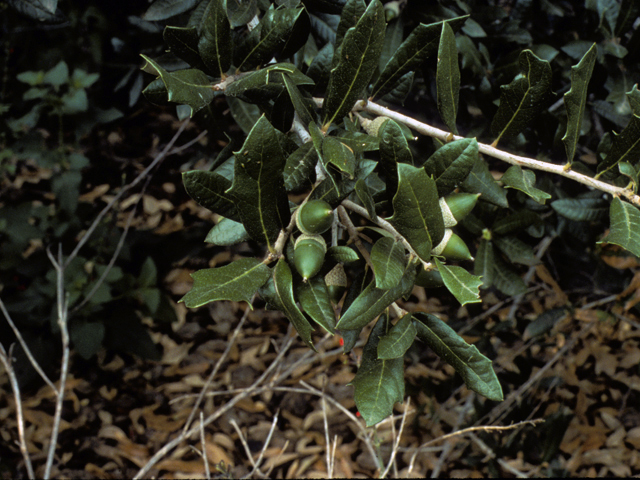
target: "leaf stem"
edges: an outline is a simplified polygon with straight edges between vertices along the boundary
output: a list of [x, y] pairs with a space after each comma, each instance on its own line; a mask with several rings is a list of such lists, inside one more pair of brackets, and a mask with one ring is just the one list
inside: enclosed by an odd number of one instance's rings
[[376, 219], [370, 218], [366, 209], [363, 207], [349, 200], [342, 200], [342, 206], [357, 213], [371, 221], [389, 232], [395, 237], [397, 241], [400, 241], [408, 252], [422, 263], [425, 270], [431, 270], [435, 267], [429, 262], [423, 261], [416, 253], [408, 242], [390, 223], [378, 216]]
[[[610, 194], [616, 197], [624, 197], [636, 206], [640, 206], [640, 195], [634, 194], [631, 190], [615, 186], [590, 177], [572, 170], [565, 170], [565, 165], [558, 165], [512, 154], [486, 144], [478, 143], [479, 152], [501, 160], [510, 164], [548, 172], [569, 178], [580, 183]], [[381, 116], [386, 116], [396, 121], [402, 122], [409, 127], [425, 135], [439, 139], [445, 142], [449, 141], [452, 136], [454, 140], [466, 138], [434, 127], [370, 101], [358, 101], [354, 107], [353, 111], [362, 111]]]

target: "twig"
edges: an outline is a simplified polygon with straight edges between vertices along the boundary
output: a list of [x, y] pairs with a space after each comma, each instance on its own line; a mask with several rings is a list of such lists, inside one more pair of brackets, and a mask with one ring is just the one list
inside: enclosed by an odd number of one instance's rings
[[177, 131], [169, 142], [165, 147], [154, 159], [147, 168], [146, 168], [130, 183], [122, 188], [109, 202], [96, 217], [87, 231], [69, 256], [64, 264], [65, 269], [78, 254], [80, 250], [92, 235], [94, 231], [100, 223], [102, 219], [111, 209], [116, 202], [128, 191], [138, 184], [154, 168], [165, 158], [190, 121], [186, 118], [182, 123]]
[[[631, 190], [615, 186], [579, 173], [570, 169], [566, 169], [566, 165], [558, 165], [512, 154], [486, 144], [478, 143], [479, 152], [501, 160], [510, 164], [547, 172], [566, 177], [583, 184], [618, 197], [624, 197], [637, 206], [640, 206], [640, 195], [634, 194]], [[396, 121], [401, 122], [422, 134], [447, 142], [452, 139], [457, 140], [465, 138], [439, 129], [387, 108], [370, 101], [359, 101], [354, 106], [353, 111], [363, 110], [375, 115], [386, 116]]]
[[513, 392], [501, 403], [493, 409], [478, 422], [482, 421], [488, 417], [488, 423], [492, 423], [502, 416], [510, 407], [512, 403], [519, 399], [543, 374], [576, 344], [578, 340], [586, 336], [589, 331], [594, 327], [595, 323], [588, 323], [569, 341], [539, 370], [526, 382]]
[[[551, 244], [555, 237], [551, 236], [547, 236], [540, 242], [538, 250], [535, 256], [537, 260], [541, 260], [544, 255]], [[508, 320], [513, 320], [518, 309], [521, 303], [525, 296], [523, 292], [522, 294], [516, 295], [514, 299], [511, 307], [507, 317]], [[525, 275], [523, 280], [525, 285], [529, 283], [534, 274], [536, 270], [536, 266], [531, 266]]]
[[[395, 460], [401, 438], [406, 420], [407, 414], [409, 412], [410, 402], [410, 397], [408, 397], [406, 405], [403, 412], [401, 423], [398, 433], [395, 437], [394, 443], [389, 461], [384, 471], [380, 476], [380, 478], [385, 478], [389, 471], [392, 465], [394, 466], [394, 478], [398, 478], [397, 466]], [[392, 426], [394, 425], [392, 422]]]
[[[325, 443], [327, 446], [325, 453], [326, 453], [326, 461], [328, 478], [332, 478], [332, 469], [330, 452], [330, 448], [329, 427], [328, 422], [327, 407], [325, 397], [323, 396], [321, 399], [321, 404], [323, 415], [323, 419], [325, 438]], [[326, 380], [323, 384], [323, 389], [322, 391], [324, 395], [324, 390], [326, 384]]]
[[[362, 435], [362, 438], [372, 458], [377, 465], [379, 463], [378, 457], [374, 448], [369, 434], [363, 424], [354, 414], [334, 399], [325, 395], [322, 391], [320, 391], [303, 381], [299, 383], [308, 391], [322, 398], [326, 398], [331, 403], [345, 414], [349, 419], [353, 421], [360, 431]], [[305, 392], [304, 390], [298, 389], [291, 389], [291, 391]]]
[[349, 200], [342, 200], [342, 206], [357, 213], [373, 222], [390, 233], [395, 237], [396, 241], [400, 241], [408, 252], [422, 263], [425, 270], [430, 270], [434, 268], [431, 263], [421, 260], [420, 258], [407, 241], [389, 222], [379, 217], [375, 219], [370, 218], [365, 208], [360, 206]]
[[50, 478], [60, 425], [61, 416], [69, 365], [70, 351], [70, 343], [67, 320], [68, 316], [68, 302], [66, 297], [64, 281], [64, 268], [62, 250], [61, 244], [59, 244], [58, 251], [58, 260], [56, 261], [48, 248], [47, 254], [56, 271], [57, 295], [58, 323], [61, 331], [61, 335], [63, 350], [63, 354], [61, 366], [60, 384], [57, 395], [53, 424], [45, 469], [43, 477], [46, 479]]
[[[454, 427], [454, 431], [451, 433], [453, 434], [457, 433], [460, 425], [463, 423], [466, 414], [472, 407], [475, 396], [472, 392], [467, 398], [464, 406], [460, 411]], [[442, 454], [439, 456], [438, 461], [431, 474], [431, 478], [437, 478], [447, 458], [453, 447], [452, 443], [447, 443], [444, 447]]]
[[202, 448], [202, 455], [204, 463], [206, 479], [211, 480], [211, 475], [209, 465], [209, 461], [207, 456], [206, 445], [206, 441], [203, 422], [204, 421], [203, 412], [200, 412], [200, 436]]
[[1, 298], [0, 299], [0, 309], [5, 317], [5, 318], [12, 329], [31, 364], [45, 382], [57, 395], [58, 389], [42, 369], [31, 352], [20, 332], [13, 321]]
[[262, 478], [265, 475], [260, 471], [259, 471], [256, 463], [253, 458], [253, 456], [246, 440], [242, 432], [235, 419], [231, 419], [230, 422], [233, 427], [238, 435], [240, 441], [245, 451], [246, 456], [248, 457], [249, 461], [253, 467], [252, 474], [257, 471]]
[[181, 434], [185, 434], [189, 428], [203, 399], [207, 392], [215, 376], [226, 359], [235, 343], [236, 340], [251, 310], [251, 306], [257, 295], [258, 294], [254, 293], [242, 316], [231, 337], [222, 355], [217, 362], [202, 388], [198, 397], [191, 411], [183, 429]]
[[16, 413], [19, 442], [19, 447], [24, 460], [27, 473], [29, 479], [35, 479], [33, 468], [26, 444], [24, 423], [24, 419], [20, 389], [16, 374], [12, 364], [12, 349], [10, 348], [8, 356], [1, 342], [0, 345], [0, 361], [4, 364], [14, 395], [16, 406]]
[[518, 422], [518, 423], [506, 426], [493, 426], [489, 425], [469, 427], [446, 434], [432, 440], [423, 444], [418, 447], [412, 447], [401, 449], [403, 451], [409, 451], [416, 450], [420, 451], [434, 444], [459, 436], [463, 436], [471, 432], [480, 431], [488, 432], [493, 431], [505, 431], [518, 428], [527, 425], [532, 425], [534, 426], [545, 421], [542, 419], [537, 419], [533, 420], [529, 420]]
[[[469, 436], [481, 449], [488, 457], [493, 459], [497, 457], [494, 451], [484, 442], [471, 432]], [[528, 476], [511, 466], [501, 458], [497, 458], [497, 462], [506, 470], [513, 474], [518, 478], [528, 478]]]
[[[249, 387], [245, 389], [233, 398], [223, 406], [218, 409], [204, 420], [203, 426], [206, 426], [218, 419], [236, 405], [241, 400], [256, 393], [264, 391], [271, 387], [258, 388], [259, 386], [272, 371], [293, 343], [294, 337], [287, 335], [283, 347], [274, 360], [258, 379]], [[135, 474], [134, 479], [144, 478], [151, 468], [155, 465], [166, 455], [177, 446], [185, 439], [197, 432], [199, 427], [191, 427], [188, 431], [182, 431], [177, 437], [170, 441], [154, 454], [150, 460]]]
[[257, 460], [256, 461], [253, 470], [249, 473], [248, 477], [252, 477], [255, 473], [259, 471], [258, 467], [259, 467], [261, 463], [265, 453], [269, 445], [278, 420], [279, 414], [278, 410], [274, 416], [273, 421], [262, 449], [261, 450]]

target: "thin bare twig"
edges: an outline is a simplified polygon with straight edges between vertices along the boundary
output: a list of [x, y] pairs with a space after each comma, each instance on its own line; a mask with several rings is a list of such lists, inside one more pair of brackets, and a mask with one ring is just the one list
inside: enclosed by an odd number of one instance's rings
[[0, 309], [5, 317], [5, 318], [12, 329], [31, 364], [48, 386], [57, 394], [58, 390], [54, 383], [49, 378], [36, 360], [17, 327], [13, 321], [1, 298], [0, 299]]
[[259, 467], [264, 457], [266, 451], [269, 445], [279, 417], [279, 412], [278, 410], [274, 416], [269, 432], [266, 439], [258, 457], [256, 461], [253, 469], [248, 476], [249, 478], [259, 471]]
[[[294, 337], [287, 335], [284, 344], [282, 348], [273, 361], [261, 376], [255, 380], [253, 384], [238, 394], [204, 420], [203, 426], [206, 426], [219, 418], [235, 406], [238, 402], [247, 397], [266, 390], [271, 387], [258, 388], [271, 373], [275, 367], [280, 361], [293, 343]], [[185, 439], [191, 436], [198, 431], [198, 426], [190, 428], [188, 431], [182, 431], [177, 437], [170, 441], [157, 451], [137, 473], [133, 479], [144, 478], [151, 468], [155, 465], [166, 455], [177, 446]]]
[[[618, 197], [624, 197], [637, 206], [640, 206], [640, 195], [635, 194], [632, 190], [618, 187], [579, 173], [570, 169], [565, 165], [558, 165], [508, 153], [490, 145], [478, 143], [480, 153], [488, 155], [510, 164], [547, 172], [566, 177], [583, 184]], [[421, 122], [413, 118], [399, 113], [370, 101], [358, 101], [354, 107], [354, 111], [363, 110], [376, 115], [386, 116], [402, 123], [421, 133], [445, 142], [464, 138], [436, 128], [430, 125]]]
[[165, 147], [154, 159], [147, 168], [146, 168], [130, 183], [121, 189], [98, 214], [85, 234], [80, 240], [64, 264], [65, 269], [69, 265], [72, 260], [77, 256], [80, 250], [89, 239], [103, 218], [111, 209], [116, 202], [118, 202], [123, 195], [137, 185], [143, 179], [147, 176], [149, 172], [159, 164], [167, 155], [188, 124], [190, 119], [185, 119], [182, 123], [177, 131], [169, 142]]
[[510, 465], [501, 458], [497, 458], [496, 453], [484, 442], [473, 433], [469, 433], [469, 436], [480, 448], [489, 458], [496, 459], [499, 464], [506, 470], [514, 475], [518, 478], [528, 478], [528, 476], [523, 473]]
[[[407, 403], [404, 409], [403, 413], [400, 427], [397, 435], [394, 435], [394, 443], [389, 461], [384, 471], [379, 478], [385, 478], [393, 464], [395, 472], [394, 478], [398, 478], [397, 466], [395, 460], [398, 450], [406, 420], [407, 415], [409, 411], [410, 405], [410, 397], [407, 398]], [[392, 426], [394, 425], [392, 421]]]
[[207, 480], [211, 479], [211, 475], [207, 453], [206, 446], [206, 441], [203, 422], [204, 420], [203, 412], [200, 412], [200, 434], [202, 449], [202, 455], [205, 469], [205, 473]]
[[0, 342], [0, 360], [4, 365], [14, 394], [14, 398], [16, 405], [16, 414], [19, 442], [19, 446], [27, 471], [28, 479], [35, 479], [35, 476], [30, 456], [29, 455], [26, 443], [24, 416], [22, 408], [21, 392], [16, 374], [12, 364], [12, 349], [11, 347], [8, 354]]
[[215, 376], [226, 359], [235, 343], [236, 340], [251, 310], [251, 306], [257, 295], [258, 294], [254, 293], [242, 316], [231, 337], [223, 353], [216, 363], [212, 371], [205, 382], [184, 426], [182, 433], [185, 434], [190, 427], [192, 421]]
[[66, 384], [68, 374], [70, 354], [70, 343], [68, 327], [68, 302], [66, 295], [64, 281], [64, 271], [65, 269], [61, 243], [58, 247], [58, 261], [54, 258], [49, 249], [47, 249], [47, 254], [56, 271], [57, 297], [58, 323], [60, 329], [63, 349], [63, 355], [61, 365], [60, 384], [57, 394], [54, 418], [44, 475], [42, 476], [46, 479], [50, 478], [51, 470], [55, 453], [59, 431]]

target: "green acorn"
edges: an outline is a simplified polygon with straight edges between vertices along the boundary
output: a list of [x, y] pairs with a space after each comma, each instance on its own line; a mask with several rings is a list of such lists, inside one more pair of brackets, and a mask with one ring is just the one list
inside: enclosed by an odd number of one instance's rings
[[310, 200], [305, 203], [296, 210], [296, 223], [301, 233], [309, 235], [325, 233], [331, 226], [333, 222], [333, 210], [329, 204], [323, 200]]
[[340, 301], [347, 287], [347, 278], [343, 264], [339, 263], [334, 266], [334, 268], [327, 273], [324, 278], [329, 294], [331, 300], [335, 305]]
[[473, 259], [467, 246], [462, 239], [451, 230], [447, 228], [445, 232], [442, 240], [436, 247], [431, 250], [431, 255], [442, 256], [449, 260], [473, 260]]
[[454, 193], [444, 197], [440, 198], [439, 202], [446, 228], [454, 226], [468, 214], [472, 211], [476, 204], [479, 194], [459, 193]]
[[327, 249], [325, 241], [320, 235], [313, 235], [303, 234], [295, 241], [294, 256], [294, 266], [305, 282], [317, 274], [323, 266], [325, 254]]

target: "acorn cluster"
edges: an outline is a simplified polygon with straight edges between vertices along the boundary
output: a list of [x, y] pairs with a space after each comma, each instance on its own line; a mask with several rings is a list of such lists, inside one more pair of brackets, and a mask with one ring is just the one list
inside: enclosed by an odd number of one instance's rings
[[[327, 247], [326, 242], [322, 235], [331, 228], [334, 220], [334, 213], [331, 205], [322, 200], [310, 200], [305, 202], [296, 210], [295, 215], [296, 224], [301, 233], [295, 241], [293, 253], [293, 261], [295, 268], [305, 283], [320, 272], [324, 264]], [[452, 228], [474, 208], [478, 198], [478, 194], [454, 193], [440, 199], [439, 205], [444, 219], [445, 231], [442, 241], [432, 249], [432, 254], [451, 260], [469, 260], [473, 259], [467, 246], [461, 238], [453, 232]], [[324, 277], [331, 299], [335, 304], [339, 301], [347, 286], [347, 277], [342, 263], [337, 263]]]

